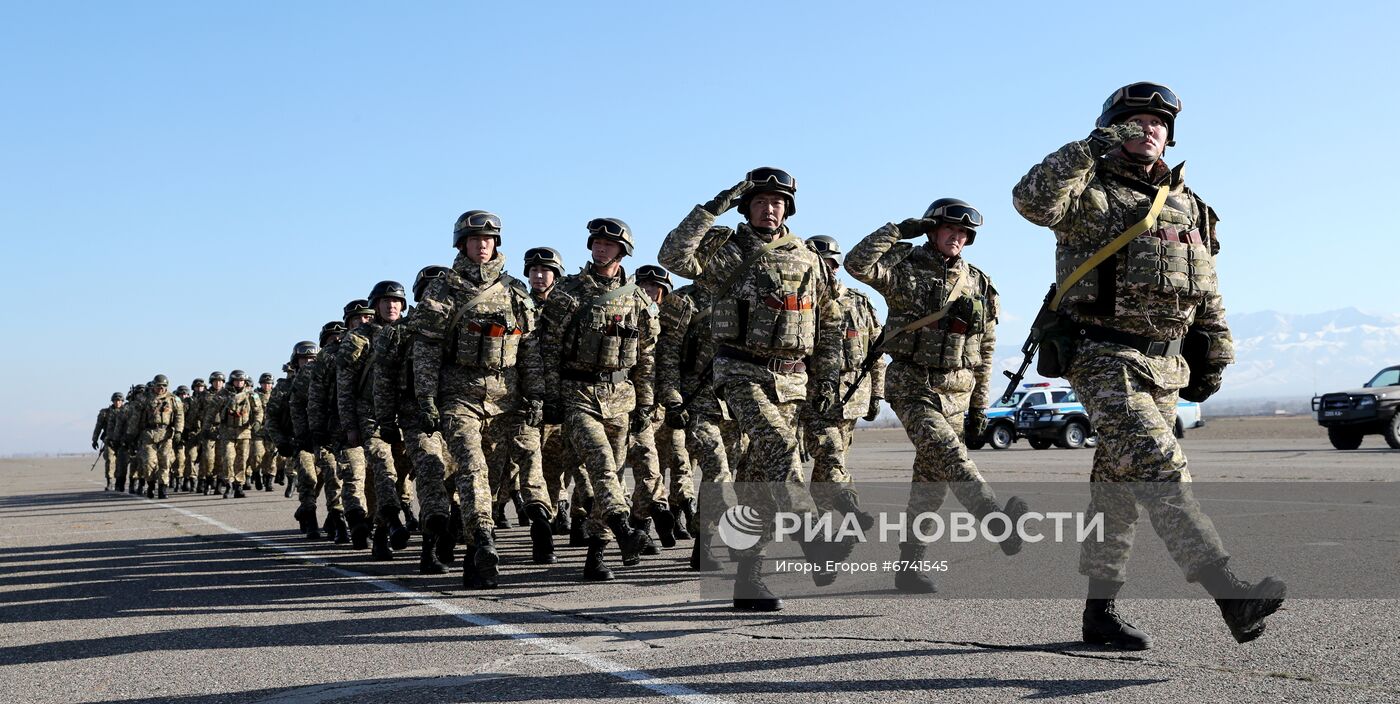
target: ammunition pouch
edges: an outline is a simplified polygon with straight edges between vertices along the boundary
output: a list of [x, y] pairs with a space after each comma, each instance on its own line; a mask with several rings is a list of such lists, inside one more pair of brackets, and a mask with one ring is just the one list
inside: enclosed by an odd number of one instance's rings
[[1039, 326], [1032, 329], [1032, 337], [1039, 340], [1039, 347], [1036, 362], [1037, 373], [1047, 378], [1063, 378], [1073, 363], [1078, 344], [1073, 321], [1063, 314], [1054, 313], [1048, 316], [1043, 316], [1036, 321]]

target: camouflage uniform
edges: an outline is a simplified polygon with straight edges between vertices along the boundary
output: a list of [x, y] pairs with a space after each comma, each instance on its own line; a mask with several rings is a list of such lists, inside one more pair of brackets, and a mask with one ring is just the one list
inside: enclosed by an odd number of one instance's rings
[[134, 403], [138, 395], [134, 387], [126, 396], [126, 403], [114, 415], [115, 419], [114, 424], [115, 438], [118, 442], [119, 448], [117, 456], [116, 479], [116, 487], [117, 491], [126, 490], [135, 491], [135, 476], [133, 466], [137, 447], [127, 440], [128, 429], [134, 421], [132, 414], [134, 410]]
[[611, 536], [608, 519], [629, 513], [619, 475], [628, 453], [629, 415], [637, 407], [650, 407], [653, 403], [654, 348], [658, 332], [657, 309], [640, 289], [633, 287], [627, 294], [607, 296], [611, 292], [626, 285], [623, 271], [611, 279], [599, 275], [590, 261], [581, 272], [557, 284], [540, 317], [541, 344], [546, 392], [563, 413], [562, 432], [583, 461], [594, 493], [593, 507], [584, 533], [595, 541], [607, 541]]
[[[403, 325], [403, 320], [386, 324], [373, 322], [362, 325], [342, 339], [337, 359], [338, 368], [336, 380], [342, 430], [348, 437], [352, 432], [358, 435], [362, 446], [347, 448], [346, 455], [357, 454], [361, 463], [368, 462], [377, 504], [376, 524], [382, 524], [390, 514], [396, 522], [401, 511], [411, 508], [408, 480], [410, 464], [403, 440], [390, 435], [391, 443], [381, 432], [372, 377], [376, 351], [372, 348], [374, 340], [385, 328]], [[347, 492], [347, 512], [353, 509]], [[362, 473], [356, 479], [365, 480]]]
[[[743, 223], [735, 230], [713, 226], [715, 216], [698, 205], [666, 238], [657, 258], [671, 272], [693, 279], [716, 295], [709, 321], [718, 347], [712, 371], [716, 393], [749, 438], [748, 456], [738, 477], [748, 495], [739, 498], [769, 518], [776, 511], [805, 513], [814, 509], [804, 483], [796, 438], [798, 405], [807, 399], [808, 364], [821, 387], [836, 390], [840, 369], [839, 350], [842, 324], [833, 296], [829, 272], [815, 251], [799, 239], [758, 254], [769, 239]], [[772, 521], [753, 548], [737, 552], [747, 560], [760, 555], [772, 536]], [[786, 224], [782, 225], [772, 239], [790, 237]], [[754, 255], [757, 261], [743, 270], [744, 261]]]
[[342, 511], [340, 480], [337, 473], [337, 462], [333, 453], [322, 443], [329, 443], [329, 436], [323, 418], [318, 416], [314, 423], [310, 411], [312, 390], [316, 368], [334, 363], [334, 346], [328, 345], [320, 350], [316, 358], [301, 368], [293, 378], [291, 396], [291, 416], [297, 447], [298, 493], [302, 509], [315, 511], [318, 491], [324, 489], [327, 511]]
[[254, 430], [251, 447], [252, 459], [250, 466], [250, 473], [261, 477], [260, 483], [263, 489], [269, 491], [275, 467], [275, 451], [267, 421], [267, 405], [270, 400], [271, 391], [264, 392], [261, 387], [261, 377], [260, 382], [253, 390], [255, 399], [260, 407], [263, 420]]
[[[163, 450], [166, 456], [169, 469], [168, 485], [174, 488], [178, 488], [181, 477], [181, 472], [185, 459], [185, 447], [186, 441], [182, 431], [179, 443], [175, 442], [173, 438], [165, 444]], [[188, 404], [186, 400], [177, 394], [172, 394], [175, 403], [179, 404], [181, 416], [188, 419]]]
[[375, 511], [374, 499], [365, 483], [367, 464], [361, 448], [343, 448], [337, 386], [339, 352], [349, 336], [349, 331], [339, 339], [323, 346], [316, 365], [310, 368], [311, 375], [306, 406], [308, 419], [313, 435], [313, 441], [317, 447], [318, 464], [326, 464], [322, 471], [323, 481], [329, 481], [328, 470], [338, 482], [337, 493], [344, 508], [349, 510], [362, 509], [371, 514]]
[[102, 441], [100, 453], [104, 463], [104, 475], [109, 489], [114, 478], [117, 459], [117, 446], [122, 441], [115, 433], [115, 427], [119, 409], [114, 403], [100, 410], [98, 414], [92, 436], [92, 444], [95, 446]]
[[[868, 235], [847, 254], [844, 266], [853, 277], [875, 288], [885, 299], [889, 310], [886, 351], [892, 358], [885, 379], [886, 395], [916, 449], [908, 516], [939, 510], [949, 482], [960, 503], [979, 518], [998, 509], [994, 494], [970, 458], [963, 440], [965, 414], [970, 408], [985, 409], [989, 401], [998, 306], [996, 291], [987, 275], [960, 257], [950, 261], [930, 243], [917, 246], [899, 241], [901, 234], [892, 223]], [[909, 324], [942, 309], [961, 279], [965, 279], [960, 297], [941, 320], [888, 339]]]
[[439, 520], [450, 517], [450, 498], [447, 484], [449, 477], [445, 444], [440, 433], [435, 430], [426, 433], [420, 422], [414, 387], [412, 329], [411, 316], [407, 316], [397, 323], [382, 326], [372, 340], [371, 380], [374, 397], [373, 405], [380, 428], [397, 428], [402, 435], [409, 460], [413, 469], [416, 492], [424, 525], [437, 525]]
[[144, 478], [150, 488], [162, 486], [168, 481], [169, 459], [165, 446], [175, 437], [183, 431], [184, 423], [183, 409], [176, 398], [158, 386], [156, 391], [138, 396], [128, 417], [125, 429], [125, 439], [128, 446], [136, 447], [135, 472], [139, 478]]
[[[846, 468], [846, 456], [851, 444], [856, 420], [878, 410], [879, 400], [885, 396], [885, 364], [882, 356], [873, 362], [870, 373], [866, 374], [845, 404], [833, 410], [830, 415], [821, 418], [810, 405], [804, 405], [799, 412], [805, 447], [813, 459], [812, 480], [816, 497], [824, 508], [829, 508], [833, 490], [855, 493], [851, 477]], [[843, 398], [857, 382], [871, 342], [880, 334], [881, 328], [872, 305], [865, 294], [845, 286], [833, 277], [832, 287], [842, 320], [841, 370], [842, 374], [839, 390]], [[826, 485], [818, 493], [816, 484]]]
[[545, 490], [540, 464], [538, 430], [525, 423], [525, 401], [543, 396], [533, 303], [524, 284], [503, 272], [504, 258], [498, 250], [491, 260], [478, 265], [462, 254], [454, 260], [452, 272], [430, 283], [410, 325], [415, 336], [412, 354], [415, 392], [420, 400], [436, 398], [447, 448], [457, 464], [456, 485], [462, 503], [463, 525], [469, 549], [477, 546], [475, 535], [492, 527], [492, 504], [485, 444], [494, 432], [510, 439], [512, 456], [522, 465], [527, 503], [539, 504], [551, 515], [554, 507]]
[[[1215, 213], [1185, 185], [1182, 165], [1170, 170], [1160, 160], [1148, 167], [1135, 165], [1115, 155], [1094, 157], [1087, 140], [1069, 143], [1032, 168], [1013, 190], [1014, 205], [1025, 218], [1056, 233], [1056, 275], [1061, 278], [1144, 216], [1159, 184], [1171, 189], [1154, 229], [1142, 234], [1066, 292], [1060, 310], [1081, 326], [1092, 326], [1160, 343], [1182, 339], [1191, 327], [1211, 336], [1211, 361], [1223, 366], [1233, 360], [1233, 349], [1216, 280], [1214, 262], [1218, 249]], [[1187, 385], [1191, 373], [1184, 359], [1165, 343], [1152, 355], [1123, 343], [1092, 340], [1095, 335], [1079, 343], [1066, 373], [1099, 438], [1093, 462], [1090, 514], [1105, 514], [1105, 541], [1084, 543], [1079, 572], [1092, 578], [1123, 583], [1141, 501], [1154, 528], [1190, 580], [1204, 568], [1228, 558], [1210, 519], [1202, 513], [1190, 490], [1186, 457], [1173, 434], [1178, 389]], [[1136, 493], [1118, 482], [1135, 483]]]
[[[581, 521], [587, 519], [586, 503], [592, 500], [593, 494], [581, 461], [559, 424], [542, 424], [540, 429], [542, 474], [546, 487], [546, 492], [558, 509], [563, 502], [569, 501], [570, 513]], [[531, 291], [537, 319], [547, 302], [548, 294], [558, 287], [558, 280], [547, 292]], [[572, 485], [572, 502], [568, 492]]]
[[218, 413], [228, 386], [217, 390], [211, 388], [206, 394], [200, 408], [201, 414], [199, 425], [202, 445], [200, 452], [200, 476], [207, 488], [211, 488], [218, 477], [224, 473], [220, 463], [222, 456], [218, 449]]
[[263, 410], [253, 391], [246, 387], [236, 391], [229, 387], [225, 387], [225, 392], [219, 400], [215, 423], [219, 440], [219, 463], [221, 470], [220, 478], [227, 486], [236, 487], [239, 493], [243, 484], [247, 482], [247, 474], [251, 460], [251, 443], [254, 431], [263, 421]]

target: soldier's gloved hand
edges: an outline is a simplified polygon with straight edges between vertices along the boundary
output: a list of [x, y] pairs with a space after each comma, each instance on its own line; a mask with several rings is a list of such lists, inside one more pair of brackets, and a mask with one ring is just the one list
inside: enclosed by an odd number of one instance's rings
[[667, 408], [665, 412], [665, 423], [668, 428], [679, 430], [683, 430], [688, 427], [689, 417], [688, 411], [680, 403]]
[[827, 417], [836, 409], [839, 402], [837, 384], [831, 381], [822, 381], [818, 385], [811, 403], [813, 409], [820, 416]]
[[868, 422], [872, 422], [876, 420], [880, 414], [882, 398], [877, 396], [872, 396], [867, 413], [863, 417], [863, 419]]
[[92, 449], [97, 451], [98, 447], [98, 441], [93, 439], [92, 444]]
[[543, 423], [546, 425], [561, 425], [564, 419], [564, 412], [561, 403], [557, 400], [547, 400], [543, 402]]
[[711, 200], [700, 207], [716, 217], [721, 215], [734, 207], [743, 195], [754, 187], [752, 181], [744, 180], [732, 187], [720, 192]]
[[424, 433], [430, 434], [440, 430], [440, 415], [434, 398], [430, 397], [423, 397], [418, 400], [419, 412], [419, 423], [422, 428]]
[[1189, 384], [1180, 390], [1179, 395], [1184, 400], [1196, 402], [1203, 402], [1219, 390], [1222, 384], [1224, 366], [1208, 368], [1198, 375], [1193, 371]]
[[1126, 141], [1143, 137], [1145, 133], [1139, 125], [1129, 122], [1122, 122], [1103, 128], [1096, 128], [1086, 140], [1089, 151], [1095, 158], [1111, 152], [1119, 147]]
[[527, 399], [524, 411], [525, 421], [527, 425], [538, 428], [544, 424], [545, 416], [545, 405], [543, 401], [538, 399]]
[[629, 432], [634, 435], [641, 434], [647, 429], [651, 427], [653, 407], [651, 406], [637, 405], [630, 414]]
[[919, 237], [931, 232], [937, 223], [933, 221], [920, 218], [909, 218], [902, 221], [895, 226], [898, 231], [901, 239], [911, 239]]
[[988, 427], [988, 421], [985, 409], [974, 408], [969, 410], [965, 422], [965, 438], [972, 438], [981, 437], [986, 431]]

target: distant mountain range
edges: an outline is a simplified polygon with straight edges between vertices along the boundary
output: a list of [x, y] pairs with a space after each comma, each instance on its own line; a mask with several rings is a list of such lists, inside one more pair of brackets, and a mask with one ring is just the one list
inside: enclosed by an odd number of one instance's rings
[[[1305, 412], [1313, 394], [1359, 387], [1383, 367], [1400, 363], [1400, 315], [1365, 313], [1353, 307], [1314, 314], [1293, 314], [1268, 311], [1228, 315], [1236, 346], [1237, 362], [1227, 370], [1223, 389], [1209, 402], [1213, 405], [1235, 405], [1250, 400], [1279, 402], [1279, 407]], [[1017, 332], [1015, 341], [1003, 338], [997, 357], [999, 369], [1014, 369], [1021, 359], [1011, 344], [1020, 345], [1025, 332]], [[1001, 393], [1005, 379], [996, 381], [996, 393]]]

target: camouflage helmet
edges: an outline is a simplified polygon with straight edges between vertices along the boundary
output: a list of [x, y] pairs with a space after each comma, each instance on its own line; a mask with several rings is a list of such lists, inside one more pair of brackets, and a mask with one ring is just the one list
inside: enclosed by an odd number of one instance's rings
[[633, 251], [633, 240], [630, 228], [624, 221], [616, 218], [596, 218], [589, 221], [586, 226], [589, 233], [586, 246], [590, 251], [595, 238], [614, 242], [620, 245], [622, 249], [622, 256], [630, 256]]
[[210, 373], [208, 380], [211, 385], [216, 381], [225, 381], [225, 375], [219, 371], [215, 371]]
[[126, 399], [129, 401], [133, 399], [137, 394], [141, 393], [145, 389], [144, 385], [136, 384], [137, 385], [132, 385], [127, 393]]
[[494, 237], [496, 246], [500, 246], [501, 239], [500, 234], [502, 227], [501, 220], [496, 214], [483, 210], [470, 210], [460, 215], [454, 227], [453, 247], [457, 249], [467, 237], [474, 235], [488, 235]]
[[203, 389], [207, 384], [203, 378], [197, 378], [192, 381], [190, 386], [195, 390]]
[[175, 395], [190, 395], [190, 388], [187, 386], [182, 384], [177, 387], [175, 391]]
[[816, 253], [823, 258], [832, 260], [840, 263], [842, 253], [840, 247], [839, 243], [835, 238], [825, 235], [818, 235], [808, 238], [806, 241]]
[[1158, 116], [1166, 123], [1168, 129], [1167, 146], [1174, 146], [1174, 124], [1175, 118], [1182, 108], [1181, 100], [1172, 90], [1164, 85], [1150, 82], [1137, 82], [1120, 88], [1113, 92], [1104, 103], [1101, 113], [1096, 122], [1096, 127], [1103, 128], [1125, 120], [1134, 115], [1147, 113]]
[[346, 332], [346, 327], [342, 321], [331, 321], [322, 326], [319, 339], [321, 347], [324, 347], [328, 339], [341, 335]]
[[120, 392], [115, 392], [110, 396], [110, 401], [114, 402], [119, 400], [123, 400], [123, 394]]
[[665, 294], [670, 294], [674, 288], [673, 283], [668, 273], [664, 268], [654, 265], [644, 265], [637, 268], [635, 274], [636, 283], [649, 282], [654, 283], [662, 288]]
[[348, 320], [351, 316], [364, 315], [374, 315], [374, 310], [370, 306], [369, 300], [365, 299], [356, 299], [349, 302], [344, 306], [342, 320]]
[[242, 369], [235, 369], [230, 374], [229, 378], [230, 382], [235, 382], [240, 381], [247, 382], [250, 380], [248, 375]]
[[965, 201], [954, 198], [940, 198], [931, 203], [922, 215], [925, 220], [933, 220], [940, 224], [949, 224], [959, 226], [968, 230], [966, 244], [970, 245], [974, 242], [977, 230], [984, 222], [982, 216], [978, 210]]
[[158, 387], [161, 386], [166, 386], [168, 389], [169, 383], [168, 378], [163, 374], [157, 374], [152, 380], [151, 384]]
[[372, 289], [368, 298], [369, 307], [376, 308], [378, 299], [387, 297], [400, 299], [403, 303], [407, 304], [407, 299], [403, 285], [396, 281], [387, 280], [376, 283]]
[[269, 372], [265, 372], [260, 375], [258, 382], [260, 384], [270, 384], [275, 382], [273, 374]]
[[449, 267], [437, 265], [429, 265], [420, 270], [416, 276], [413, 286], [413, 295], [415, 301], [421, 301], [428, 287], [432, 281], [442, 278], [450, 271]]
[[555, 272], [556, 276], [561, 278], [565, 275], [562, 257], [558, 251], [549, 247], [535, 247], [526, 251], [524, 257], [524, 275], [528, 277], [531, 267], [540, 266], [551, 269]]
[[796, 180], [786, 171], [772, 167], [759, 167], [747, 173], [744, 179], [753, 183], [753, 187], [740, 198], [739, 206], [743, 217], [748, 218], [749, 204], [753, 197], [761, 193], [776, 192], [784, 195], [787, 202], [786, 216], [791, 216], [796, 214], [795, 196], [797, 188]]

